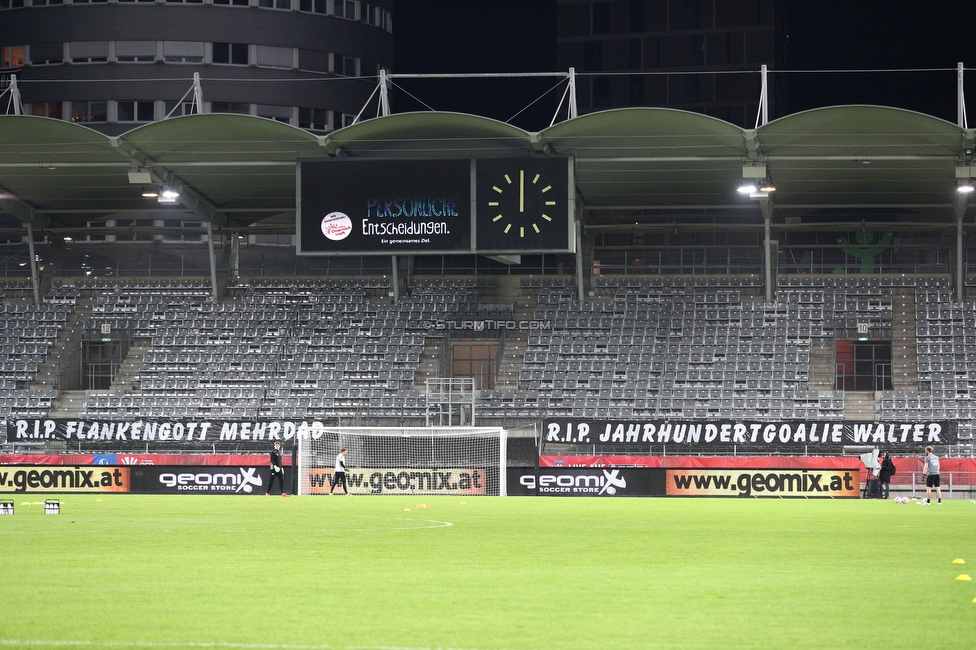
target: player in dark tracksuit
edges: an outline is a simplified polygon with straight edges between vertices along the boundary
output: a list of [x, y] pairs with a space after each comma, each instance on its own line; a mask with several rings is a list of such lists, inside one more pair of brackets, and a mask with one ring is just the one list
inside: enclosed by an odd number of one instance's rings
[[282, 464], [281, 443], [276, 441], [270, 455], [270, 473], [268, 481], [268, 488], [265, 496], [271, 496], [271, 490], [276, 477], [278, 480], [282, 496], [287, 497], [288, 495], [284, 489], [284, 476]]

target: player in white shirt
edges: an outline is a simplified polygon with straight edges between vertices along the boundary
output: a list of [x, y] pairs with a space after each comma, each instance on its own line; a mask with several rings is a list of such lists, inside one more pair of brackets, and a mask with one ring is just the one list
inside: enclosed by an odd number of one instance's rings
[[940, 477], [940, 462], [938, 457], [934, 455], [934, 448], [930, 446], [925, 447], [926, 455], [923, 460], [923, 477], [926, 483], [926, 501], [918, 503], [926, 505], [930, 504], [932, 488], [936, 488], [938, 500], [938, 505], [942, 505], [942, 495]]
[[341, 483], [345, 494], [348, 494], [348, 487], [346, 475], [345, 455], [347, 450], [346, 448], [342, 448], [336, 458], [334, 471], [335, 481], [329, 493], [332, 494], [336, 486], [337, 486]]

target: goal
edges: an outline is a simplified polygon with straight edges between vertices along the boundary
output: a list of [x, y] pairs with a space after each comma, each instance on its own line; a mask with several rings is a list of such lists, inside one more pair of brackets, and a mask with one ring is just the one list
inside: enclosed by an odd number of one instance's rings
[[507, 431], [498, 427], [325, 427], [306, 437], [300, 436], [298, 442], [298, 495], [327, 494], [335, 488], [339, 494], [343, 488], [335, 486], [334, 466], [336, 455], [345, 447], [349, 494], [506, 495]]

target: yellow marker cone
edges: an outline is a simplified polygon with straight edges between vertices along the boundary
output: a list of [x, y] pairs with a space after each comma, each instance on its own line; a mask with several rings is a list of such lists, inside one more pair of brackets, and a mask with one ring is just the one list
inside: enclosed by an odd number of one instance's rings
[[412, 510], [409, 508], [405, 508], [404, 510], [405, 512], [409, 512]]
[[963, 581], [971, 581], [971, 579], [969, 575], [965, 574], [960, 574], [956, 579], [956, 580]]
[[102, 500], [103, 499], [100, 498], [96, 499], [96, 502], [102, 502]]
[[974, 598], [972, 602], [975, 603], [976, 603], [976, 598]]
[[953, 564], [964, 564], [966, 563], [965, 560], [957, 558], [952, 561]]

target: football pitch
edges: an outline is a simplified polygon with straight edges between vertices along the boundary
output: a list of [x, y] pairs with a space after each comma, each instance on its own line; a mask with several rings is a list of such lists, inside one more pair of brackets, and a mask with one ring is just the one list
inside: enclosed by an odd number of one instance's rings
[[976, 502], [960, 500], [926, 507], [871, 500], [652, 499], [443, 497], [271, 497], [91, 495], [60, 495], [61, 515], [45, 515], [40, 495], [15, 495], [16, 515], [0, 517], [0, 647], [141, 648], [318, 648], [395, 649], [448, 648], [472, 650], [574, 648], [976, 648], [976, 581], [956, 580], [962, 573], [976, 577]]

